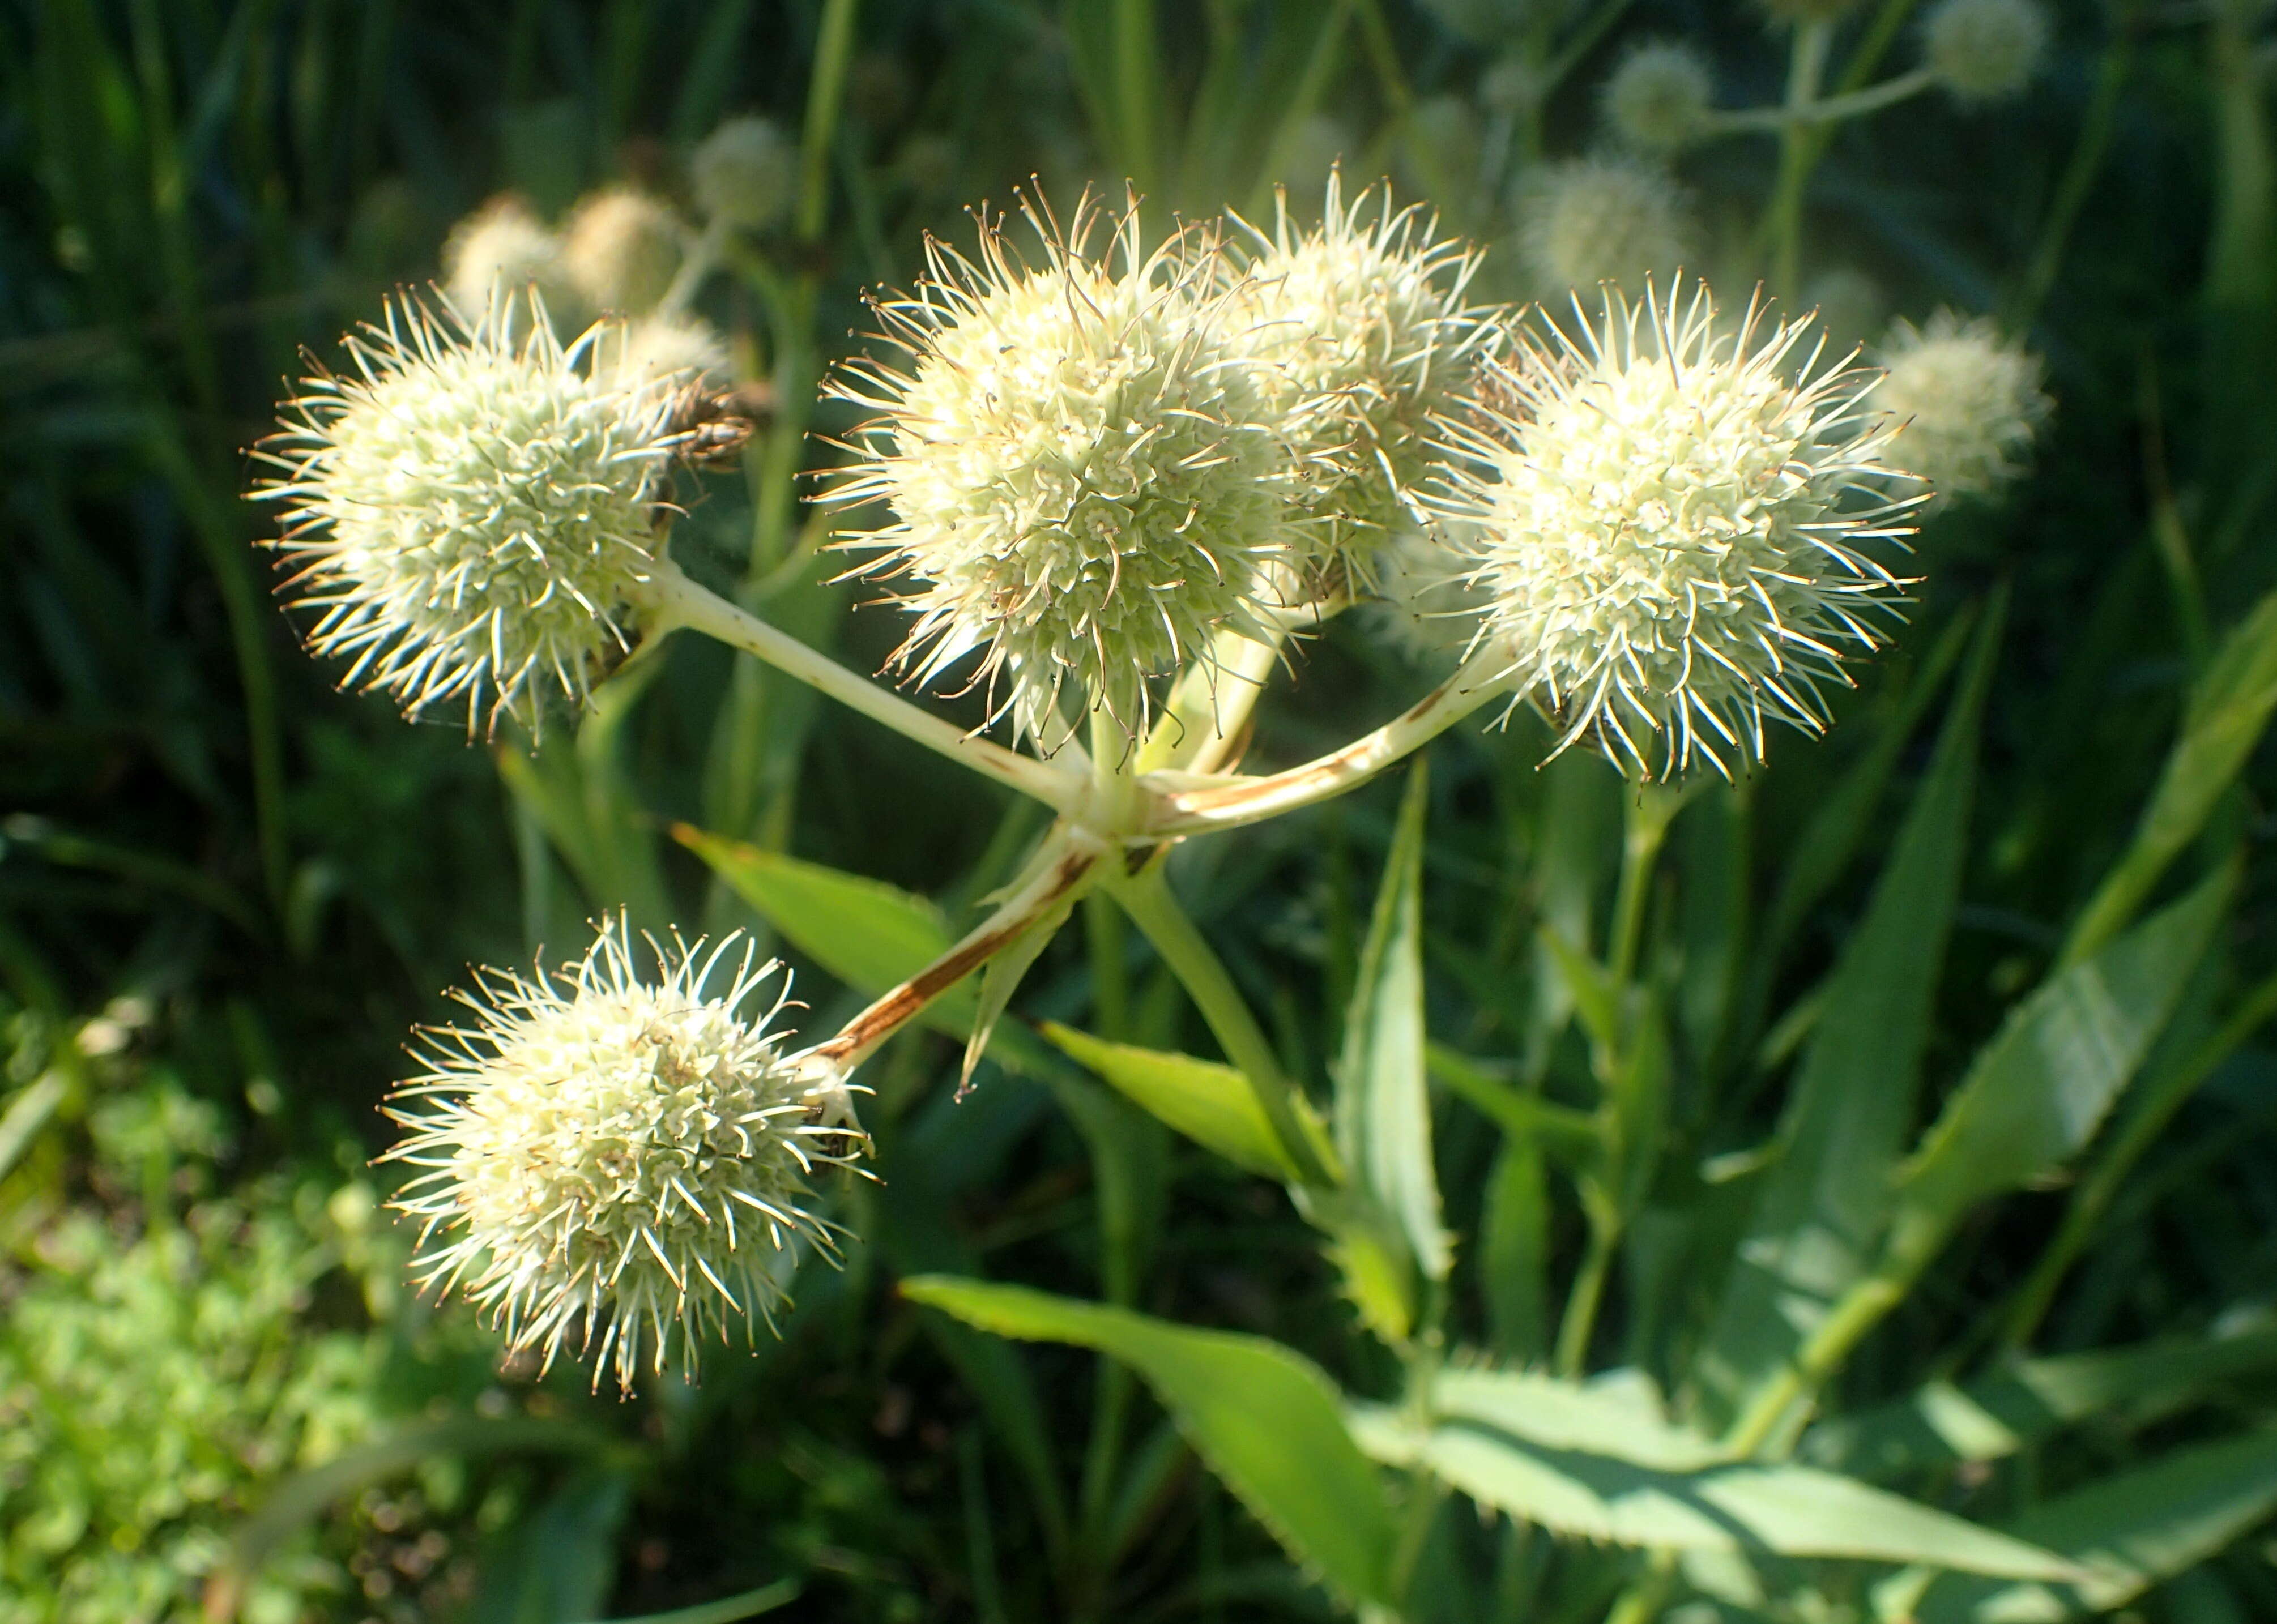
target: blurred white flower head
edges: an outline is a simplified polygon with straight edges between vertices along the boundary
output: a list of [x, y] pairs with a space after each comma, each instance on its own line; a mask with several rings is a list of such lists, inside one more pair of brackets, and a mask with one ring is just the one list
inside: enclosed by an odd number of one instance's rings
[[678, 217], [661, 200], [633, 188], [619, 187], [595, 193], [581, 201], [570, 217], [564, 232], [564, 262], [572, 283], [593, 309], [628, 315], [639, 315], [654, 308], [671, 287], [683, 257], [683, 229]]
[[780, 222], [790, 209], [798, 183], [798, 151], [774, 123], [761, 117], [742, 117], [725, 121], [696, 148], [689, 159], [689, 179], [696, 203], [705, 217], [744, 230], [763, 231]]
[[1464, 298], [1478, 257], [1468, 247], [1436, 237], [1436, 222], [1415, 207], [1395, 210], [1389, 190], [1367, 190], [1347, 204], [1337, 173], [1330, 172], [1321, 224], [1308, 231], [1292, 225], [1283, 196], [1272, 234], [1254, 231], [1229, 259], [1225, 322], [1257, 369], [1296, 467], [1306, 561], [1367, 583], [1376, 550], [1413, 520], [1413, 494], [1435, 460], [1434, 421], [1462, 403], [1498, 330]]
[[2052, 34], [2048, 15], [2037, 0], [1945, 0], [1930, 13], [1923, 28], [1926, 65], [1957, 101], [1973, 103], [2004, 100], [2022, 92], [2039, 70]]
[[1862, 403], [1872, 374], [1813, 371], [1813, 358], [1798, 359], [1807, 323], [1771, 324], [1752, 304], [1735, 323], [1721, 319], [1705, 287], [1696, 285], [1634, 300], [1610, 291], [1592, 322], [1534, 337], [1504, 374], [1508, 394], [1462, 436], [1468, 457], [1447, 506], [1466, 527], [1476, 558], [1471, 578], [1489, 603], [1475, 648], [1504, 668], [1560, 731], [1557, 749], [1586, 743], [1634, 777], [1675, 777], [1702, 763], [1724, 772], [1761, 758], [1767, 719], [1820, 731], [1827, 720], [1819, 685], [1847, 680], [1841, 660], [1882, 641], [1873, 618], [1897, 597], [1901, 583], [1854, 544], [1903, 535], [1907, 501], [1891, 501], [1883, 434]]
[[557, 317], [574, 315], [579, 301], [566, 266], [561, 241], [518, 197], [504, 194], [456, 223], [443, 248], [443, 287], [451, 301], [463, 311], [483, 311], [497, 299], [515, 299], [535, 291]]
[[819, 1166], [851, 1165], [861, 1136], [843, 1114], [842, 1092], [821, 1087], [769, 1026], [788, 1003], [788, 973], [734, 935], [715, 945], [646, 942], [659, 975], [644, 978], [622, 917], [605, 924], [584, 956], [554, 974], [482, 971], [461, 998], [475, 1021], [425, 1034], [424, 1073], [398, 1090], [388, 1113], [409, 1132], [385, 1157], [417, 1168], [395, 1203], [423, 1224], [413, 1273], [423, 1287], [461, 1292], [503, 1331], [510, 1352], [537, 1351], [547, 1366], [567, 1347], [582, 1357], [599, 1338], [594, 1385], [607, 1368], [628, 1392], [643, 1364], [661, 1374], [674, 1359], [693, 1373], [699, 1343], [758, 1320], [772, 1325], [800, 1243], [831, 1251], [831, 1226], [812, 1210], [809, 1180]]
[[655, 516], [673, 447], [670, 389], [590, 376], [585, 365], [597, 330], [565, 350], [546, 320], [540, 299], [500, 298], [475, 323], [404, 298], [392, 303], [384, 320], [347, 338], [351, 370], [308, 377], [261, 456], [283, 473], [255, 493], [285, 509], [280, 548], [298, 568], [287, 588], [293, 604], [316, 611], [307, 639], [313, 653], [350, 659], [345, 684], [387, 693], [412, 717], [435, 705], [464, 703], [470, 732], [506, 710], [536, 725], [548, 689], [577, 700], [630, 649], [628, 607], [658, 567]]
[[1886, 374], [1871, 395], [1871, 405], [1890, 418], [1889, 459], [1931, 484], [1938, 499], [1995, 493], [2023, 472], [2035, 436], [2053, 407], [2042, 385], [2044, 369], [2041, 360], [2003, 335], [1989, 318], [1965, 320], [1950, 309], [1938, 309], [1921, 328], [1901, 319], [1894, 323], [1879, 355]]
[[929, 241], [928, 275], [913, 293], [875, 302], [898, 362], [866, 356], [843, 367], [832, 390], [876, 414], [854, 436], [862, 459], [842, 470], [825, 498], [848, 509], [882, 503], [893, 516], [882, 529], [846, 534], [842, 545], [874, 553], [858, 573], [914, 582], [902, 600], [916, 618], [895, 663], [925, 684], [963, 665], [1022, 729], [1055, 748], [1069, 725], [1059, 701], [1103, 707], [1127, 732], [1145, 726], [1147, 678], [1209, 654], [1220, 628], [1259, 630], [1260, 611], [1277, 605], [1271, 569], [1290, 551], [1290, 466], [1259, 367], [1236, 346], [1215, 244], [1189, 231], [1147, 252], [1134, 209], [1114, 216], [1086, 197], [1062, 226], [1039, 199], [1022, 207], [1039, 248], [1032, 264], [1011, 246], [999, 221], [982, 221], [977, 259]]
[[1672, 153], [1699, 139], [1709, 127], [1714, 95], [1713, 72], [1705, 58], [1690, 45], [1677, 41], [1646, 41], [1629, 50], [1607, 80], [1601, 98], [1604, 117], [1615, 134], [1625, 143], [1647, 153]]
[[1689, 246], [1690, 223], [1681, 192], [1668, 172], [1654, 164], [1629, 157], [1589, 156], [1542, 165], [1521, 183], [1518, 201], [1519, 255], [1524, 268], [1544, 300], [1557, 300], [1570, 289], [1590, 294], [1604, 282], [1638, 290], [1648, 278], [1668, 278], [1682, 263]]
[[613, 325], [597, 347], [597, 365], [614, 379], [633, 383], [670, 379], [718, 388], [732, 383], [732, 369], [726, 343], [715, 328], [699, 317], [651, 315]]

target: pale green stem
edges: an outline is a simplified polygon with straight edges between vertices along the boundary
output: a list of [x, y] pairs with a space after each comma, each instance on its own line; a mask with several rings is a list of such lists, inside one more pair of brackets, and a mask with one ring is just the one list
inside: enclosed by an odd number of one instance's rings
[[859, 0], [826, 0], [818, 36], [816, 53], [811, 74], [802, 140], [803, 176], [796, 221], [796, 234], [802, 242], [819, 242], [824, 236], [828, 218], [830, 160], [838, 122], [838, 111], [856, 42]]
[[1398, 718], [1338, 750], [1275, 775], [1178, 787], [1174, 776], [1153, 812], [1147, 832], [1157, 835], [1189, 834], [1243, 826], [1329, 800], [1359, 787], [1494, 699], [1511, 692], [1504, 657], [1490, 651], [1474, 661]]
[[1733, 1458], [1746, 1458], [1764, 1448], [1796, 1406], [1810, 1401], [1863, 1337], [1901, 1301], [1935, 1247], [1926, 1246], [1900, 1252], [1894, 1248], [1878, 1270], [1850, 1287], [1793, 1359], [1759, 1385], [1725, 1434], [1723, 1446]]
[[1283, 1150], [1306, 1186], [1331, 1189], [1341, 1182], [1299, 1118], [1293, 1085], [1283, 1074], [1277, 1055], [1223, 963], [1169, 892], [1159, 865], [1133, 877], [1114, 874], [1110, 869], [1100, 881], [1145, 934], [1197, 1006], [1232, 1065], [1248, 1078]]
[[1817, 100], [1801, 108], [1785, 106], [1730, 110], [1711, 115], [1707, 132], [1711, 134], [1781, 130], [1793, 125], [1825, 125], [1862, 116], [1910, 98], [1933, 87], [1938, 81], [1934, 72], [1925, 67], [1893, 77], [1872, 87]]
[[1674, 816], [1687, 797], [1685, 791], [1638, 784], [1626, 810], [1622, 867], [1618, 885], [1608, 968], [1617, 986], [1625, 990], [1632, 981], [1641, 952], [1643, 919], [1657, 859]]
[[654, 316], [668, 321], [683, 314], [705, 281], [721, 262], [729, 228], [723, 220], [711, 219], [689, 246], [670, 286], [655, 308]]
[[681, 627], [697, 631], [753, 656], [945, 757], [1065, 813], [1083, 805], [1087, 789], [1081, 777], [1068, 769], [1018, 754], [938, 717], [843, 666], [689, 579], [667, 560], [661, 560], [647, 595], [651, 636]]
[[1618, 1244], [1621, 1225], [1609, 1201], [1588, 1203], [1588, 1231], [1584, 1254], [1573, 1283], [1560, 1322], [1554, 1357], [1556, 1371], [1562, 1377], [1575, 1377], [1582, 1374], [1611, 1264]]
[[1649, 1624], [1660, 1616], [1676, 1575], [1676, 1554], [1672, 1550], [1654, 1550], [1647, 1571], [1624, 1590], [1606, 1615], [1605, 1624]]
[[1818, 99], [1832, 35], [1832, 23], [1817, 19], [1798, 26], [1792, 50], [1787, 91], [1783, 109], [1781, 167], [1763, 226], [1771, 258], [1771, 284], [1775, 294], [1792, 300], [1799, 274], [1800, 236], [1803, 194], [1814, 163], [1816, 145], [1810, 122], [1812, 108]]

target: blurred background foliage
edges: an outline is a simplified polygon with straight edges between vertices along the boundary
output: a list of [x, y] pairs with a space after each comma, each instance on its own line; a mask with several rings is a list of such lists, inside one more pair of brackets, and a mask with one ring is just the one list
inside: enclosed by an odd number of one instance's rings
[[[1597, 97], [1610, 66], [1638, 38], [1674, 34], [1708, 53], [1725, 106], [1776, 102], [1785, 49], [1761, 10], [1706, 0], [8, 0], [0, 5], [0, 1620], [570, 1619], [637, 1614], [755, 1590], [813, 1619], [1223, 1618], [1327, 1615], [1329, 1605], [1191, 1457], [1146, 1400], [1086, 1357], [999, 1344], [899, 1301], [894, 1279], [949, 1268], [1272, 1334], [1366, 1388], [1372, 1358], [1306, 1230], [1268, 1187], [1178, 1146], [1107, 1096], [1081, 1095], [1017, 1042], [961, 1105], [955, 1044], [912, 1034], [873, 1064], [882, 1184], [846, 1195], [860, 1241], [842, 1273], [811, 1271], [781, 1341], [709, 1362], [702, 1388], [590, 1398], [580, 1370], [498, 1370], [491, 1339], [397, 1286], [403, 1241], [366, 1165], [410, 1026], [471, 961], [518, 962], [621, 905], [639, 920], [765, 927], [671, 833], [687, 824], [935, 897], [953, 920], [1004, 876], [1037, 823], [1024, 809], [746, 662], [689, 646], [612, 688], [582, 727], [472, 745], [449, 722], [407, 728], [378, 701], [346, 697], [294, 646], [241, 499], [255, 442], [303, 351], [337, 360], [338, 333], [436, 274], [452, 224], [501, 191], [557, 219], [588, 189], [630, 182], [685, 203], [690, 149], [726, 116], [763, 114], [796, 143], [788, 214], [748, 244], [701, 306], [773, 414], [741, 470], [708, 480], [674, 550], [694, 573], [741, 584], [770, 619], [874, 668], [898, 634], [825, 582], [792, 477], [843, 424], [806, 410], [819, 369], [865, 323], [858, 295], [914, 276], [923, 231], [969, 239], [960, 210], [1032, 176], [1055, 198], [1129, 177], [1151, 201], [1263, 217], [1283, 180], [1314, 197], [1331, 159], [1489, 245], [1481, 288], [1497, 299], [1556, 291], [1531, 285], [1513, 245], [1532, 175], [1603, 141]], [[1684, 1233], [1775, 1115], [1833, 951], [1857, 920], [1935, 731], [1921, 725], [1990, 594], [2007, 605], [1928, 1072], [1947, 1080], [2047, 966], [2133, 827], [2195, 677], [2243, 608], [2277, 582], [2277, 155], [2268, 119], [2273, 42], [2257, 0], [2108, 0], [2063, 6], [2045, 72], [2013, 103], [1959, 109], [1940, 96], [1841, 126], [1809, 187], [1796, 286], [1848, 344], [1938, 305], [2002, 313], [2047, 357], [2058, 422], [2027, 482], [1999, 505], [1940, 512], [1920, 539], [1923, 580], [1900, 649], [1844, 700], [1824, 745], [1782, 738], [1773, 769], [1696, 796], [1679, 816], [1654, 897], [1646, 960], [1672, 991], [1685, 1081], [1672, 1099], [1661, 1188], [1635, 1229], [1602, 1346], [1648, 1368], [1687, 1267]], [[1472, 1055], [1501, 1059], [1436, 1108], [1451, 1218], [1486, 1237], [1458, 1262], [1463, 1337], [1516, 1361], [1547, 1355], [1543, 1279], [1582, 1243], [1498, 1158], [1501, 1127], [1466, 1100], [1538, 1089], [1553, 1101], [1589, 1063], [1567, 998], [1535, 944], [1544, 923], [1601, 940], [1618, 862], [1621, 792], [1597, 763], [1537, 768], [1543, 736], [1525, 720], [1435, 749], [1426, 867], [1433, 1030]], [[2043, 1352], [2197, 1331], [2277, 1286], [2277, 1072], [2247, 1043], [2191, 1092], [2096, 1217], [2037, 1342]], [[1296, 1076], [1320, 1079], [1334, 1050], [1397, 792], [1392, 787], [1179, 854], [1179, 885], [1262, 1012]], [[1967, 1232], [1844, 1380], [1862, 1400], [1998, 1342], [1995, 1317], [2065, 1210], [2062, 1195], [2030, 1195]], [[1032, 978], [1020, 1009], [1109, 1036], [1208, 1051], [1174, 985], [1101, 913]], [[1386, 640], [1340, 624], [1303, 654], [1298, 679], [1267, 702], [1253, 755], [1298, 760], [1389, 714], [1429, 679]], [[2269, 763], [2255, 758], [2212, 816], [2208, 849], [2242, 845], [2247, 879], [2216, 964], [2192, 984], [2199, 1032], [2229, 990], [2266, 972]], [[1777, 183], [1770, 138], [1725, 139], [1680, 159], [1702, 262], [1728, 292], [1756, 275], [1747, 230]], [[2277, 1616], [2270, 1549], [2247, 1538], [2136, 1605], [2191, 1622]], [[2220, 1434], [2272, 1414], [2249, 1383], [2192, 1420], [2114, 1423], [2032, 1466], [2060, 1476], [2160, 1441], [2159, 1425]], [[1450, 1618], [1537, 1616], [1468, 1578], [1448, 1535], [1425, 1613]], [[1127, 1415], [1128, 1468], [1110, 1480], [1063, 1443], [1097, 1405]], [[1845, 27], [1902, 63], [1917, 19], [1905, 0], [1864, 5]], [[1135, 1146], [1137, 1197], [1100, 1192], [1086, 1139]], [[851, 995], [801, 966], [826, 1030]]]

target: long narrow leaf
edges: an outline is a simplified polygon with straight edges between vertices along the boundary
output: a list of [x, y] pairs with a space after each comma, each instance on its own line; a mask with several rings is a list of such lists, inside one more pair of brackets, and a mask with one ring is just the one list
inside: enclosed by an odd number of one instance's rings
[[1123, 1310], [1063, 1299], [1017, 1287], [937, 1276], [903, 1281], [902, 1294], [1001, 1336], [1075, 1344], [1111, 1355], [1135, 1368], [1173, 1415], [1199, 1453], [1295, 1557], [1353, 1599], [1387, 1603], [1394, 1527], [1391, 1511], [1374, 1471], [1345, 1425], [1336, 1389], [1323, 1372], [1299, 1355], [1263, 1338], [1178, 1326]]

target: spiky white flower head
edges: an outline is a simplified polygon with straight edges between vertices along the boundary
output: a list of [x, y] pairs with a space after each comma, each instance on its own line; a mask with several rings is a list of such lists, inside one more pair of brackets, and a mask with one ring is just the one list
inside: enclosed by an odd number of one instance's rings
[[1413, 493], [1436, 461], [1433, 422], [1459, 407], [1498, 329], [1464, 300], [1478, 256], [1465, 245], [1436, 237], [1435, 222], [1414, 206], [1395, 210], [1389, 188], [1369, 188], [1346, 203], [1338, 173], [1330, 171], [1321, 224], [1308, 232], [1293, 226], [1283, 195], [1272, 234], [1249, 230], [1250, 242], [1227, 258], [1230, 283], [1224, 323], [1252, 357], [1297, 463], [1307, 564], [1369, 581], [1375, 551], [1413, 518]]
[[1374, 596], [1362, 609], [1364, 622], [1413, 664], [1428, 669], [1448, 664], [1474, 639], [1487, 603], [1469, 574], [1474, 562], [1469, 554], [1450, 544], [1443, 527], [1404, 530], [1381, 551]]
[[1965, 320], [1949, 309], [1938, 309], [1921, 328], [1901, 319], [1893, 323], [1880, 356], [1886, 373], [1872, 394], [1872, 405], [1892, 421], [1888, 459], [1930, 483], [1939, 498], [1992, 493], [2022, 474], [2035, 436], [2053, 406], [2042, 387], [2043, 363], [2018, 343], [2005, 338], [1989, 317]]
[[1063, 230], [1039, 199], [1022, 205], [1040, 248], [1032, 265], [1008, 242], [1000, 221], [982, 219], [977, 260], [929, 240], [928, 276], [913, 294], [874, 302], [900, 364], [864, 356], [842, 368], [832, 391], [877, 413], [854, 436], [861, 460], [840, 471], [823, 498], [845, 507], [883, 502], [895, 522], [841, 543], [875, 553], [859, 573], [917, 583], [902, 600], [916, 618], [895, 664], [925, 683], [971, 659], [973, 681], [1003, 692], [999, 709], [1051, 747], [1062, 737], [1061, 694], [1106, 710], [1127, 731], [1142, 727], [1148, 706], [1145, 679], [1207, 653], [1218, 629], [1260, 630], [1260, 610], [1277, 604], [1270, 568], [1289, 550], [1288, 465], [1255, 365], [1236, 347], [1211, 245], [1189, 231], [1147, 253], [1135, 208], [1114, 216], [1086, 196]]
[[1884, 431], [1862, 401], [1873, 375], [1796, 363], [1808, 323], [1771, 324], [1753, 304], [1735, 324], [1721, 319], [1704, 285], [1631, 299], [1609, 290], [1595, 316], [1534, 336], [1506, 374], [1510, 399], [1457, 434], [1469, 461], [1458, 474], [1451, 511], [1474, 526], [1474, 581], [1490, 604], [1476, 647], [1504, 660], [1516, 686], [1562, 730], [1557, 749], [1585, 742], [1634, 776], [1676, 777], [1703, 759], [1719, 770], [1761, 756], [1767, 718], [1819, 731], [1827, 722], [1819, 684], [1846, 678], [1841, 658], [1881, 641], [1870, 618], [1893, 598], [1901, 583], [1853, 543], [1901, 535], [1907, 502], [1889, 500]]
[[598, 330], [566, 349], [555, 337], [539, 299], [499, 299], [475, 323], [405, 296], [391, 302], [384, 320], [346, 338], [353, 371], [309, 377], [261, 455], [284, 474], [255, 492], [286, 509], [280, 548], [301, 568], [289, 583], [294, 603], [317, 613], [307, 640], [314, 653], [350, 658], [346, 685], [387, 692], [413, 717], [435, 704], [464, 702], [470, 731], [507, 710], [536, 725], [544, 691], [556, 688], [575, 701], [630, 649], [628, 609], [658, 567], [656, 512], [674, 444], [670, 388], [589, 376], [585, 366]]
[[425, 1033], [424, 1073], [398, 1090], [387, 1113], [409, 1132], [385, 1157], [419, 1168], [394, 1203], [423, 1225], [412, 1271], [422, 1288], [458, 1289], [503, 1331], [510, 1352], [538, 1351], [547, 1366], [569, 1345], [582, 1356], [599, 1339], [595, 1386], [607, 1366], [628, 1391], [644, 1360], [659, 1374], [676, 1356], [692, 1374], [700, 1342], [756, 1319], [771, 1324], [800, 1244], [831, 1251], [831, 1226], [812, 1211], [809, 1180], [819, 1165], [851, 1164], [858, 1136], [834, 1102], [840, 1097], [768, 1028], [788, 1001], [788, 975], [735, 935], [714, 945], [646, 943], [660, 975], [644, 978], [622, 916], [604, 925], [590, 951], [556, 973], [481, 971], [458, 999], [475, 1013], [473, 1023]]
[[1925, 57], [1930, 71], [1958, 102], [1977, 103], [2006, 99], [2021, 92], [2037, 73], [2048, 44], [2051, 29], [2048, 15], [2037, 0], [1946, 0], [1927, 17], [1924, 31]]
[[732, 369], [725, 341], [712, 325], [698, 317], [651, 315], [614, 326], [597, 347], [596, 365], [614, 378], [632, 383], [670, 379], [719, 387], [730, 382]]
[[1602, 101], [1604, 116], [1617, 136], [1631, 146], [1649, 153], [1672, 153], [1698, 140], [1707, 131], [1712, 110], [1715, 79], [1706, 58], [1688, 44], [1674, 40], [1653, 40], [1631, 48], [1606, 82]]
[[797, 184], [798, 152], [773, 122], [758, 117], [741, 117], [723, 122], [691, 154], [689, 170], [690, 190], [704, 216], [744, 230], [763, 231], [777, 224], [788, 211]]
[[516, 196], [502, 194], [457, 223], [447, 238], [443, 251], [444, 287], [450, 300], [462, 311], [484, 311], [497, 299], [517, 299], [534, 290], [557, 315], [574, 312], [579, 301], [565, 265], [561, 240]]
[[1522, 181], [1519, 201], [1520, 258], [1542, 297], [1557, 299], [1570, 290], [1592, 291], [1603, 282], [1639, 289], [1648, 279], [1672, 276], [1686, 255], [1690, 231], [1687, 209], [1676, 182], [1661, 167], [1628, 157], [1588, 156], [1542, 165]]
[[565, 230], [564, 261], [572, 282], [594, 309], [635, 316], [652, 310], [670, 288], [682, 261], [683, 231], [679, 218], [659, 199], [636, 189], [617, 186], [587, 195], [575, 208]]

